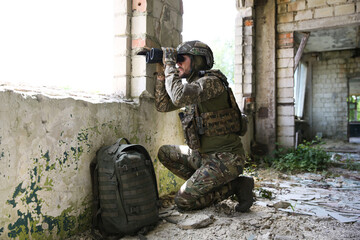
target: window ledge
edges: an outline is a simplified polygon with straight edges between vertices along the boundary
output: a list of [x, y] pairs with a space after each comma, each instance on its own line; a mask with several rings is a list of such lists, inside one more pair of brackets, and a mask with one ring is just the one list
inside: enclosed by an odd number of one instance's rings
[[81, 100], [86, 101], [92, 103], [111, 103], [116, 102], [121, 103], [121, 102], [125, 103], [136, 104], [133, 99], [126, 99], [119, 95], [115, 94], [101, 94], [78, 91], [66, 90], [56, 88], [46, 87], [31, 87], [23, 85], [0, 84], [0, 92], [4, 92], [9, 91], [20, 94], [25, 98], [35, 98], [40, 95], [54, 99], [61, 99], [72, 98], [76, 100]]

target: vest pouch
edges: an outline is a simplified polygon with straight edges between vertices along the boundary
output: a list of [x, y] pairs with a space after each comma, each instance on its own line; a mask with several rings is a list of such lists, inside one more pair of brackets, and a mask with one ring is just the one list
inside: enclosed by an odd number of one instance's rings
[[185, 139], [187, 144], [191, 149], [196, 150], [200, 148], [200, 140], [197, 129], [195, 119], [195, 113], [189, 114], [185, 114], [184, 112], [180, 112], [179, 115], [181, 121]]

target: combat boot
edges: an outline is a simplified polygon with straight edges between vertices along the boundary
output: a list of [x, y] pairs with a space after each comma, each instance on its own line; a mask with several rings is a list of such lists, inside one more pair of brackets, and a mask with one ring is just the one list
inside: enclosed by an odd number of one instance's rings
[[250, 207], [251, 207], [254, 201], [253, 195], [254, 181], [252, 177], [242, 176], [241, 176], [236, 179], [232, 181], [232, 187], [233, 191], [237, 197], [238, 201], [238, 203], [235, 208], [236, 211], [240, 212], [244, 212], [248, 211]]

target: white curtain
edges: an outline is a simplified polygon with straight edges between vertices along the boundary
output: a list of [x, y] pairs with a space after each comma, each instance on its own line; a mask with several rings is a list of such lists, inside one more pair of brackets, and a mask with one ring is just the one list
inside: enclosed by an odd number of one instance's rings
[[295, 116], [299, 118], [302, 118], [303, 116], [304, 104], [307, 75], [307, 67], [305, 63], [300, 61], [300, 62], [295, 72], [294, 77], [295, 87], [294, 87], [295, 107]]

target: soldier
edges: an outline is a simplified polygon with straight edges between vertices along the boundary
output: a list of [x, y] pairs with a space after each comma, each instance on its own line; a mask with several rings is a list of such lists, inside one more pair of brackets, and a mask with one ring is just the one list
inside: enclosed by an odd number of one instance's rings
[[[253, 201], [252, 191], [254, 186], [253, 178], [241, 176], [245, 159], [244, 151], [240, 137], [237, 133], [240, 129], [236, 127], [240, 117], [231, 105], [235, 102], [229, 100], [231, 96], [226, 78], [219, 70], [210, 70], [213, 65], [213, 54], [209, 46], [199, 41], [189, 41], [181, 44], [176, 48], [163, 48], [163, 63], [165, 67], [164, 78], [158, 78], [156, 85], [155, 99], [157, 111], [166, 112], [185, 107], [185, 113], [179, 113], [182, 122], [185, 136], [188, 146], [165, 145], [160, 147], [158, 154], [158, 158], [162, 164], [175, 174], [186, 181], [175, 196], [175, 202], [180, 210], [191, 210], [200, 209], [225, 199], [232, 195], [236, 194], [239, 203], [235, 207], [236, 211], [246, 212], [252, 205]], [[182, 78], [186, 78], [187, 83], [182, 83]], [[221, 118], [227, 118], [226, 123]]]

